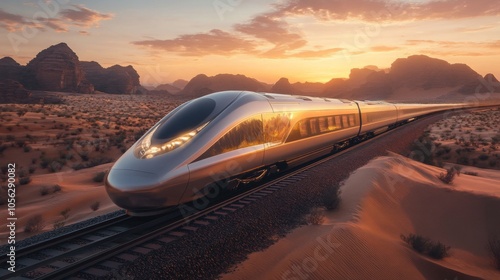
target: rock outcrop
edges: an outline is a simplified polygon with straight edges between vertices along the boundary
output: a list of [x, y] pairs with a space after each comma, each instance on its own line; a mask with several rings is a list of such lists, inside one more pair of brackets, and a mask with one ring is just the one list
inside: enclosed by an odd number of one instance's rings
[[262, 91], [266, 88], [264, 85], [255, 79], [250, 78], [243, 75], [221, 74], [215, 76], [209, 77], [203, 74], [200, 74], [193, 78], [189, 82], [180, 93], [187, 96], [199, 97], [207, 94], [219, 91], [230, 90], [239, 90], [258, 91]]
[[358, 99], [383, 99], [396, 98], [395, 93], [401, 90], [420, 90], [427, 91], [435, 89], [449, 89], [454, 88], [457, 92], [466, 93], [473, 93], [478, 84], [480, 75], [465, 64], [451, 64], [443, 60], [433, 58], [423, 55], [415, 55], [407, 58], [400, 58], [393, 62], [390, 69], [387, 73], [385, 71], [363, 68], [365, 69], [352, 69], [349, 79], [333, 79], [325, 85], [325, 89], [322, 95], [332, 97]]
[[88, 62], [82, 61], [81, 65], [87, 78], [94, 86], [95, 90], [96, 90], [108, 93], [119, 94], [135, 94], [139, 89], [140, 84], [139, 80], [139, 76], [135, 69], [131, 65], [124, 67], [119, 65], [115, 65], [108, 68], [104, 68], [98, 63], [94, 61]]
[[22, 66], [13, 59], [10, 57], [5, 57], [0, 59], [0, 79], [10, 79], [16, 81], [20, 81], [23, 79], [23, 75], [24, 67]]
[[284, 78], [282, 77], [273, 85], [270, 91], [270, 92], [277, 93], [288, 94], [297, 95], [302, 94], [301, 92], [292, 86], [287, 78]]
[[27, 64], [24, 84], [27, 88], [51, 91], [82, 92], [88, 93], [92, 91], [91, 84], [86, 81], [84, 73], [82, 69], [77, 55], [64, 43], [60, 43], [52, 46], [42, 51], [32, 60]]

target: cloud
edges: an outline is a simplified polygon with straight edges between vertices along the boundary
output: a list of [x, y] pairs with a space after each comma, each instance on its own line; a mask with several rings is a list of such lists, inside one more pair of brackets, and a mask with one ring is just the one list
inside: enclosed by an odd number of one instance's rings
[[24, 26], [28, 25], [32, 27], [36, 25], [34, 23], [27, 20], [23, 17], [22, 16], [6, 12], [2, 9], [0, 7], [0, 27], [5, 29], [10, 32], [13, 32], [21, 30]]
[[288, 23], [284, 21], [272, 18], [263, 14], [252, 19], [249, 23], [243, 24], [236, 24], [234, 27], [235, 30], [246, 34], [251, 35], [257, 38], [265, 40], [276, 45], [282, 45], [280, 46], [289, 45], [295, 47], [295, 48], [304, 46], [307, 42], [303, 39], [301, 35], [296, 33], [290, 32]]
[[75, 25], [80, 26], [87, 26], [85, 27], [94, 26], [98, 26], [99, 22], [103, 20], [108, 20], [114, 17], [112, 14], [107, 14], [98, 12], [84, 7], [80, 5], [73, 5], [72, 8], [62, 10], [60, 13], [62, 19], [70, 22]]
[[68, 32], [71, 26], [85, 27], [98, 26], [99, 21], [111, 19], [114, 15], [101, 13], [88, 9], [80, 5], [73, 5], [71, 8], [62, 10], [54, 17], [43, 16], [36, 18], [29, 18], [19, 15], [7, 12], [0, 8], [0, 28], [3, 28], [10, 32], [16, 32], [28, 27], [44, 31], [51, 29], [57, 32]]
[[218, 29], [213, 29], [207, 33], [189, 34], [181, 35], [174, 39], [160, 40], [145, 40], [132, 42], [132, 44], [166, 51], [174, 52], [180, 55], [187, 56], [202, 56], [214, 54], [219, 55], [230, 55], [244, 53], [255, 53], [257, 44], [254, 41], [245, 39]]
[[327, 57], [342, 50], [341, 48], [335, 48], [308, 50], [303, 49], [308, 43], [299, 33], [291, 31], [289, 24], [283, 20], [266, 15], [258, 15], [248, 22], [243, 24], [237, 24], [233, 26], [234, 32], [231, 33], [217, 29], [214, 29], [207, 33], [189, 34], [178, 36], [177, 38], [164, 40], [152, 39], [132, 42], [134, 45], [147, 47], [151, 49], [173, 52], [183, 56], [192, 56], [221, 55], [228, 56], [236, 54], [246, 54], [264, 58], [314, 58]]
[[371, 22], [383, 20], [394, 21], [432, 19], [456, 19], [489, 16], [496, 16], [500, 15], [500, 2], [487, 0], [446, 0], [415, 2], [400, 2], [385, 0], [352, 0], [348, 1], [338, 0], [290, 0], [284, 4], [280, 5], [275, 13], [276, 16], [281, 16], [289, 14], [302, 15], [312, 15], [323, 20], [339, 20], [358, 19]]
[[466, 33], [474, 33], [483, 31], [492, 29], [497, 27], [497, 25], [482, 25], [484, 26], [474, 27], [465, 27], [456, 29], [456, 31]]
[[261, 56], [271, 58], [282, 57], [289, 51], [295, 50], [305, 46], [307, 42], [300, 34], [289, 31], [289, 24], [282, 20], [265, 15], [260, 15], [253, 18], [249, 23], [241, 24], [236, 24], [233, 28], [237, 31], [254, 37], [266, 41], [274, 46], [269, 50], [264, 52]]

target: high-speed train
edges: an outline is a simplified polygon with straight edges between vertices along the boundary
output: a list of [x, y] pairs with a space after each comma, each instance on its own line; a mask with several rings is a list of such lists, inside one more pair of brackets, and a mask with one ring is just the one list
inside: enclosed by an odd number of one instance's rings
[[106, 189], [113, 202], [133, 215], [149, 215], [205, 196], [216, 187], [233, 188], [240, 184], [259, 180], [268, 174], [280, 171], [348, 143], [383, 132], [389, 128], [429, 113], [462, 107], [462, 104], [396, 104], [379, 101], [358, 101], [242, 91], [225, 91], [211, 94], [186, 102], [169, 113], [148, 131], [113, 165], [105, 181]]

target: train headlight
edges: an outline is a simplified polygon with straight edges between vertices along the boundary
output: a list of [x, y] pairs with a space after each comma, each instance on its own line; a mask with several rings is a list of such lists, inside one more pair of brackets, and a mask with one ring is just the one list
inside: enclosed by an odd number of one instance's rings
[[136, 156], [142, 159], [149, 159], [159, 155], [164, 154], [184, 145], [186, 143], [203, 129], [208, 123], [208, 122], [187, 133], [181, 135], [175, 138], [160, 144], [152, 145], [152, 137], [158, 127], [154, 129], [145, 136], [137, 145], [135, 151]]

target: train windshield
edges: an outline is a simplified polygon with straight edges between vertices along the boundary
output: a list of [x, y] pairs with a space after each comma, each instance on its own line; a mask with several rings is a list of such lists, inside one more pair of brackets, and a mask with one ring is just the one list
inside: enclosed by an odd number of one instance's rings
[[146, 159], [169, 152], [183, 145], [192, 138], [208, 124], [216, 106], [216, 102], [212, 99], [208, 98], [201, 98], [192, 101], [175, 110], [161, 123], [143, 137], [136, 146], [135, 153], [137, 157]]
[[191, 131], [197, 128], [208, 121], [207, 119], [213, 112], [216, 106], [216, 102], [210, 98], [199, 98], [183, 106], [180, 110], [176, 112], [155, 130], [152, 139], [153, 142], [163, 141], [168, 140]]

